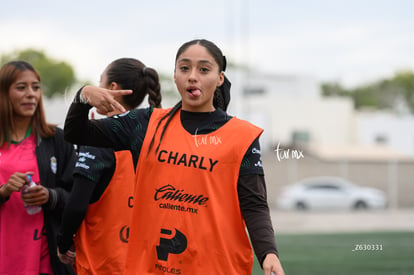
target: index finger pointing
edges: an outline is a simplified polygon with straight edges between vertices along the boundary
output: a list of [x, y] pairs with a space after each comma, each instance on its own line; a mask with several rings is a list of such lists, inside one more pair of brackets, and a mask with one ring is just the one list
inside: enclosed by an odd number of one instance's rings
[[133, 92], [133, 91], [129, 89], [127, 90], [111, 90], [111, 92], [113, 95], [117, 95], [117, 96], [121, 95], [125, 95], [132, 94]]
[[[131, 90], [110, 90], [112, 96], [119, 96], [131, 94], [134, 92]], [[122, 112], [124, 112], [127, 110], [117, 101], [115, 100], [111, 102], [112, 107], [116, 108], [117, 109]]]

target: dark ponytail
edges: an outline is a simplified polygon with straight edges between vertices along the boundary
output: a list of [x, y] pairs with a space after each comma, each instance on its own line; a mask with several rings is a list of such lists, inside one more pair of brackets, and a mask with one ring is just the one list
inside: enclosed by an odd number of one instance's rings
[[158, 108], [162, 107], [161, 106], [161, 98], [162, 100], [158, 73], [152, 68], [146, 67], [144, 67], [142, 71], [143, 75], [143, 80], [145, 83], [147, 88], [148, 100], [149, 105]]
[[139, 60], [131, 58], [121, 58], [114, 61], [109, 65], [106, 73], [108, 82], [107, 85], [113, 82], [117, 83], [123, 89], [128, 89], [133, 90], [133, 93], [122, 97], [124, 103], [131, 109], [138, 107], [143, 101], [146, 95], [148, 94], [148, 102], [150, 106], [161, 107], [161, 93], [158, 73], [154, 69], [147, 67]]
[[229, 80], [228, 80], [226, 76], [224, 76], [224, 81], [222, 85], [216, 88], [213, 99], [213, 104], [215, 108], [219, 108], [226, 112], [228, 105], [230, 101], [230, 92], [231, 84]]

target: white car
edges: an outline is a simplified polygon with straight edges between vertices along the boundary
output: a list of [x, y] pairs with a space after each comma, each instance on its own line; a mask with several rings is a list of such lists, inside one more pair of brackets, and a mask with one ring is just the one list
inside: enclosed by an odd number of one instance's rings
[[368, 209], [382, 209], [386, 207], [387, 201], [385, 193], [379, 189], [359, 186], [347, 180], [337, 177], [315, 177], [305, 179], [291, 185], [284, 187], [277, 199], [277, 205], [279, 209], [292, 210], [292, 209], [303, 210], [311, 209], [320, 210]]

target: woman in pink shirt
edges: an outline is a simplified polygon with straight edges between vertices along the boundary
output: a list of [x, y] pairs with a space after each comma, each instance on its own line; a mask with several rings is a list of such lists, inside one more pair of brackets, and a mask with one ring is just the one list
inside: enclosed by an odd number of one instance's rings
[[[74, 166], [75, 152], [72, 145], [64, 141], [62, 129], [47, 123], [45, 119], [45, 114], [42, 104], [42, 94], [40, 76], [30, 63], [23, 61], [12, 61], [0, 68], [0, 221], [0, 275], [26, 275], [55, 274], [64, 275], [75, 274], [71, 265], [64, 265], [58, 259], [57, 255], [56, 236], [62, 212], [72, 186], [72, 170]], [[29, 181], [29, 177], [37, 184], [23, 194], [22, 189]], [[32, 213], [28, 209], [41, 206], [40, 212]]]

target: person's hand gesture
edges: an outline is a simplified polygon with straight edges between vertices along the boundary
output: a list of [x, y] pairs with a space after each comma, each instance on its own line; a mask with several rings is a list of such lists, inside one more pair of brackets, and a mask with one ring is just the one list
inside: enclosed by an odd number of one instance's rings
[[267, 275], [285, 275], [285, 274], [282, 267], [280, 262], [276, 254], [270, 253], [268, 254], [267, 254], [263, 262], [263, 266], [264, 274]]
[[21, 195], [22, 200], [24, 201], [27, 206], [33, 206], [42, 205], [47, 203], [49, 199], [49, 190], [43, 186], [39, 185], [37, 185], [27, 189], [25, 193]]
[[117, 110], [123, 113], [127, 110], [114, 98], [124, 95], [131, 94], [133, 90], [111, 90], [99, 87], [93, 86], [85, 86], [81, 92], [81, 101], [86, 102], [97, 109], [97, 112], [104, 115], [111, 112]]
[[26, 175], [29, 174], [33, 174], [32, 172], [24, 173], [16, 172], [10, 176], [9, 179], [6, 184], [5, 184], [1, 187], [1, 191], [0, 195], [5, 198], [11, 195], [11, 193], [15, 192], [19, 192], [24, 185], [24, 184], [29, 182], [29, 180]]
[[60, 261], [65, 264], [70, 264], [74, 262], [76, 255], [76, 254], [72, 249], [68, 250], [65, 254], [60, 253], [59, 248], [57, 250], [57, 254]]

